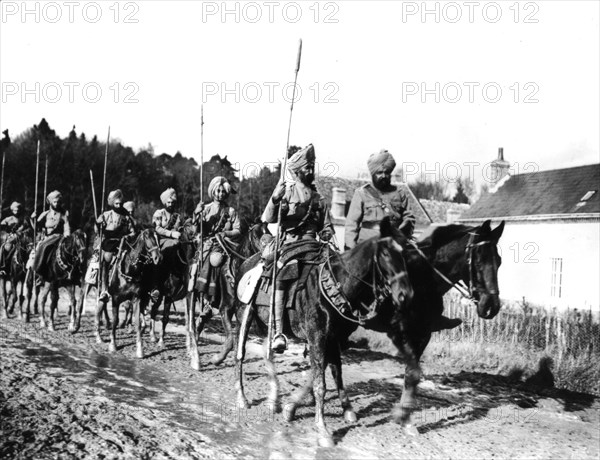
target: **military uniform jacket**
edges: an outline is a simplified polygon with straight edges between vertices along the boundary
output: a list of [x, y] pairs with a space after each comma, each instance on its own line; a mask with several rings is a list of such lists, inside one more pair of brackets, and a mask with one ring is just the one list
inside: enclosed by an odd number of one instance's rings
[[12, 233], [13, 232], [21, 231], [28, 227], [27, 226], [24, 216], [18, 216], [12, 215], [3, 219], [0, 223], [0, 228]]
[[[292, 183], [286, 183], [286, 190], [281, 202], [282, 206], [282, 212], [281, 229], [287, 234], [298, 236], [309, 235], [314, 236], [319, 232], [326, 228], [331, 228], [331, 222], [328, 208], [322, 196], [315, 189], [297, 181]], [[262, 218], [263, 222], [273, 223], [277, 222], [278, 214], [278, 206], [274, 204], [271, 198], [264, 212]]]
[[[202, 215], [202, 219], [203, 223], [202, 228], [204, 235], [209, 237], [214, 235], [222, 231], [226, 237], [234, 238], [240, 236], [241, 233], [239, 216], [236, 210], [225, 203], [221, 203], [214, 201], [205, 206]], [[198, 232], [200, 224], [196, 223]]]
[[157, 234], [163, 237], [172, 238], [172, 231], [180, 231], [182, 225], [182, 221], [181, 216], [177, 213], [169, 213], [165, 208], [158, 210], [154, 213], [152, 221], [155, 226], [155, 230]]
[[46, 236], [58, 234], [62, 234], [66, 236], [70, 235], [70, 225], [68, 219], [68, 212], [61, 212], [54, 210], [51, 208], [40, 215], [37, 221], [37, 226], [43, 226]]
[[385, 216], [389, 216], [397, 227], [404, 223], [403, 230], [406, 235], [410, 236], [414, 228], [415, 218], [408, 208], [408, 199], [405, 194], [392, 185], [389, 191], [384, 193], [379, 191], [371, 184], [366, 184], [355, 190], [345, 222], [345, 246], [351, 249], [361, 242], [380, 234], [379, 224]]
[[98, 223], [104, 223], [105, 227], [104, 229], [106, 238], [120, 238], [126, 235], [134, 232], [134, 223], [132, 218], [129, 213], [125, 210], [121, 212], [112, 209], [103, 213], [98, 219]]

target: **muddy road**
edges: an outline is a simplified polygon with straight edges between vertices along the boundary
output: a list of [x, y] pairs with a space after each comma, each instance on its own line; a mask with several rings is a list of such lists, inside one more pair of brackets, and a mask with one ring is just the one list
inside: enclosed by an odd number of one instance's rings
[[[90, 303], [80, 332], [73, 336], [67, 331], [68, 319], [63, 304], [59, 310], [56, 333], [40, 329], [36, 316], [29, 325], [16, 319], [0, 320], [0, 458], [291, 458], [599, 458], [600, 402], [594, 397], [561, 390], [532, 388], [502, 376], [446, 370], [442, 365], [426, 359], [415, 420], [420, 436], [408, 437], [389, 419], [392, 407], [400, 397], [404, 368], [392, 356], [354, 347], [344, 354], [344, 379], [359, 421], [345, 423], [333, 382], [328, 374], [325, 416], [337, 444], [334, 448], [316, 448], [316, 435], [313, 429], [314, 411], [312, 406], [300, 408], [295, 422], [288, 423], [266, 405], [266, 383], [258, 340], [252, 340], [245, 369], [246, 393], [253, 407], [243, 411], [235, 406], [232, 357], [219, 367], [210, 364], [209, 357], [219, 349], [221, 339], [219, 319], [214, 320], [199, 346], [203, 367], [199, 373], [190, 369], [186, 353], [182, 308], [179, 304], [167, 331], [164, 350], [151, 343], [145, 333], [145, 359], [135, 360], [135, 335], [125, 330], [118, 331], [119, 352], [108, 354], [108, 344], [94, 344]], [[283, 405], [300, 385], [308, 365], [302, 344], [292, 344], [287, 353], [277, 359]]]

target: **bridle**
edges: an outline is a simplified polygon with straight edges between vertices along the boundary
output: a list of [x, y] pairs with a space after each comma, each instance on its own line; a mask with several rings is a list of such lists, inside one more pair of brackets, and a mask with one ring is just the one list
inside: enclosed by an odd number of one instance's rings
[[[327, 259], [326, 264], [330, 274], [341, 295], [348, 304], [351, 304], [341, 289], [341, 285], [336, 278], [331, 265], [332, 258], [336, 256], [343, 270], [352, 278], [369, 287], [374, 294], [375, 307], [370, 307], [361, 302], [360, 303], [363, 308], [368, 311], [367, 315], [359, 315], [358, 320], [344, 315], [334, 304], [334, 309], [345, 319], [357, 324], [363, 325], [365, 320], [375, 315], [380, 309], [383, 304], [391, 297], [394, 305], [398, 306], [398, 300], [392, 297], [392, 285], [396, 280], [405, 275], [405, 273], [398, 273], [392, 277], [386, 277], [381, 270], [378, 263], [378, 251], [374, 252], [371, 263], [372, 267], [373, 282], [370, 283], [358, 276], [350, 272], [340, 253], [333, 251], [334, 255], [330, 255]], [[319, 283], [321, 291], [325, 298], [328, 298], [323, 291], [323, 285]], [[390, 237], [378, 239], [377, 246], [383, 240]], [[325, 264], [321, 264], [321, 272], [323, 271]]]
[[[475, 232], [469, 232], [470, 237], [465, 249], [468, 264], [469, 276], [469, 295], [471, 299], [479, 300], [474, 297], [475, 292], [479, 295], [483, 293], [489, 295], [499, 295], [499, 291], [496, 289], [488, 290], [484, 287], [480, 287], [477, 282], [478, 278], [475, 265], [473, 261], [473, 253], [475, 248], [490, 244], [492, 244], [492, 240], [485, 240], [473, 243], [475, 237], [479, 235]], [[497, 272], [496, 259], [492, 256], [492, 260], [494, 271]]]
[[[129, 256], [132, 261], [131, 265], [136, 265], [140, 264], [144, 265], [148, 265], [153, 263], [152, 257], [156, 252], [160, 252], [160, 248], [157, 236], [154, 233], [154, 241], [156, 245], [151, 247], [147, 247], [146, 242], [145, 231], [142, 231], [131, 245], [126, 239], [125, 242], [129, 248], [130, 253]], [[139, 244], [141, 238], [145, 238], [143, 244]], [[141, 251], [145, 247], [146, 252]]]
[[78, 253], [83, 251], [84, 246], [83, 242], [80, 249], [77, 246], [77, 242], [81, 243], [79, 235], [72, 234], [74, 250], [70, 252], [66, 249], [65, 238], [67, 237], [62, 237], [57, 246], [56, 259], [57, 264], [60, 269], [67, 273], [68, 278], [71, 278], [75, 270], [82, 262]]

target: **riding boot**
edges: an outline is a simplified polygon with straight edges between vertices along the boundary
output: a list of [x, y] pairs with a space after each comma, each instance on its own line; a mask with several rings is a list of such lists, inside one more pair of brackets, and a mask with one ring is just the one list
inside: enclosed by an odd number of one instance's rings
[[441, 315], [435, 319], [432, 324], [431, 329], [432, 332], [436, 332], [448, 329], [452, 329], [462, 324], [462, 320], [458, 318], [449, 318]]
[[277, 353], [283, 353], [287, 348], [287, 339], [283, 333], [283, 316], [285, 304], [284, 302], [285, 298], [285, 290], [276, 290], [275, 295], [275, 303], [274, 307], [275, 313], [275, 334], [272, 343], [272, 350]]
[[108, 282], [110, 266], [103, 258], [100, 263], [103, 264], [100, 283], [100, 293], [99, 300], [104, 301], [109, 300], [108, 286]]

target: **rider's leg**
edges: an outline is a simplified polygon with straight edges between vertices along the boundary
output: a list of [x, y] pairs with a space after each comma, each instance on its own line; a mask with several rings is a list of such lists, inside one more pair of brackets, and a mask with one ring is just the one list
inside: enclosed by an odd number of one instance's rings
[[101, 289], [100, 300], [108, 300], [109, 296], [108, 288], [109, 286], [109, 278], [111, 267], [111, 263], [113, 258], [113, 254], [109, 252], [102, 251], [102, 258], [101, 262], [103, 265], [102, 270]]
[[283, 353], [287, 348], [287, 340], [283, 332], [283, 316], [285, 305], [285, 284], [277, 281], [276, 285], [274, 309], [275, 317], [275, 333], [272, 344], [272, 350], [278, 353]]

